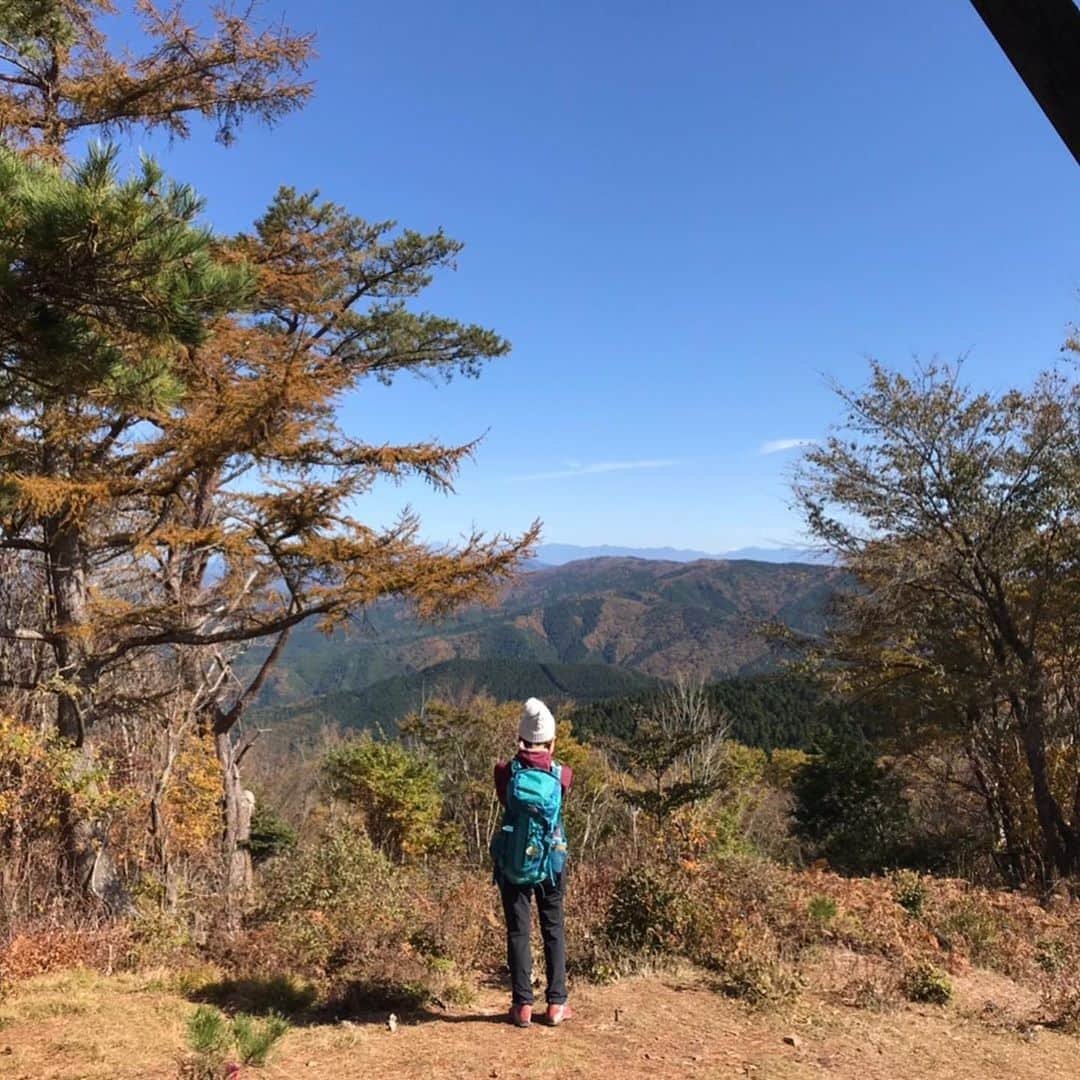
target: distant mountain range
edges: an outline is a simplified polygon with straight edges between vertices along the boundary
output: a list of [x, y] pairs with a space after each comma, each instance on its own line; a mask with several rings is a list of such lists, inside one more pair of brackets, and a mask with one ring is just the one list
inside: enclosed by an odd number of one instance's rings
[[605, 545], [589, 546], [552, 543], [539, 545], [536, 552], [536, 561], [543, 565], [556, 566], [579, 560], [606, 557], [629, 557], [663, 561], [688, 562], [703, 560], [746, 560], [773, 563], [805, 563], [825, 565], [830, 561], [819, 552], [807, 548], [793, 547], [746, 547], [718, 554], [689, 549], [663, 548], [636, 548]]
[[258, 703], [253, 719], [277, 722], [307, 715], [312, 723], [330, 721], [347, 726], [388, 725], [432, 696], [482, 689], [500, 699], [532, 695], [595, 701], [638, 690], [681, 672], [711, 679], [770, 671], [778, 663], [762, 633], [763, 624], [776, 621], [808, 633], [822, 631], [840, 572], [830, 567], [800, 563], [771, 563], [747, 560], [684, 562], [610, 556], [526, 571], [505, 590], [493, 606], [475, 606], [437, 624], [419, 623], [400, 602], [375, 605], [354, 633], [326, 637], [309, 625], [297, 628]]

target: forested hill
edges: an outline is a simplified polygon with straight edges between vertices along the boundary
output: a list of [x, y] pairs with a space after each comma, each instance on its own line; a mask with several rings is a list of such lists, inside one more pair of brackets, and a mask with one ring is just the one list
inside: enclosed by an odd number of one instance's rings
[[308, 625], [297, 629], [260, 701], [261, 716], [281, 722], [300, 709], [314, 722], [323, 717], [346, 723], [364, 723], [363, 715], [387, 723], [405, 702], [410, 707], [434, 686], [485, 689], [499, 697], [531, 692], [585, 701], [631, 693], [680, 672], [709, 680], [770, 671], [777, 661], [760, 632], [764, 623], [776, 621], [804, 631], [820, 631], [837, 577], [836, 570], [815, 565], [711, 560], [683, 563], [633, 558], [599, 558], [525, 572], [489, 607], [473, 607], [439, 624], [420, 624], [398, 603], [374, 607], [363, 626], [328, 638]]
[[[869, 727], [865, 710], [849, 713], [837, 704], [826, 699], [814, 683], [797, 675], [770, 674], [726, 679], [708, 685], [704, 690], [714, 714], [726, 720], [728, 736], [744, 744], [768, 750], [779, 748], [813, 749], [824, 735], [848, 727]], [[646, 713], [662, 699], [663, 689], [650, 688], [633, 695], [578, 704], [570, 715], [575, 734], [587, 741], [605, 737], [628, 738], [636, 728], [638, 716]]]
[[287, 740], [303, 741], [314, 729], [328, 725], [343, 728], [377, 729], [387, 734], [395, 733], [398, 721], [421, 708], [424, 702], [436, 698], [451, 699], [483, 693], [501, 701], [540, 696], [554, 707], [565, 701], [584, 703], [631, 698], [661, 684], [656, 680], [633, 670], [598, 664], [551, 664], [508, 659], [469, 660], [457, 659], [436, 664], [415, 673], [392, 676], [356, 690], [335, 690], [300, 701], [260, 707], [251, 714], [258, 725], [265, 725]]

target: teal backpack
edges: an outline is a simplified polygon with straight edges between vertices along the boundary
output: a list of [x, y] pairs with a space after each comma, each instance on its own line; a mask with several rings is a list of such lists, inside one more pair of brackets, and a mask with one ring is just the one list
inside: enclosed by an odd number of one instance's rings
[[565, 866], [567, 851], [561, 816], [562, 804], [561, 765], [554, 763], [550, 771], [526, 766], [515, 758], [509, 763], [511, 772], [506, 795], [506, 808], [501, 829], [493, 837], [491, 848], [496, 880], [503, 880], [516, 885], [533, 885], [547, 881], [554, 882]]

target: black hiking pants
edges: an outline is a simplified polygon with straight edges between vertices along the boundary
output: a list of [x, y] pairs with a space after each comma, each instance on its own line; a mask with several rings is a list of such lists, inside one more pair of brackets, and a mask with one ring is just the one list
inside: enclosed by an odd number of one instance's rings
[[507, 953], [512, 985], [512, 1001], [516, 1005], [533, 1003], [531, 943], [532, 899], [536, 899], [543, 942], [547, 981], [546, 1000], [549, 1004], [562, 1004], [567, 1001], [565, 932], [563, 906], [565, 874], [559, 874], [554, 884], [547, 882], [536, 885], [516, 885], [504, 882], [499, 883], [507, 930]]

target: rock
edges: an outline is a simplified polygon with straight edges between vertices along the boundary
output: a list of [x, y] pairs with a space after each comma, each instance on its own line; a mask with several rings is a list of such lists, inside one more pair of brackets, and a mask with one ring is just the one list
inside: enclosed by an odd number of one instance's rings
[[799, 1048], [801, 1045], [801, 1040], [797, 1035], [789, 1034], [783, 1037], [782, 1042], [794, 1048]]

